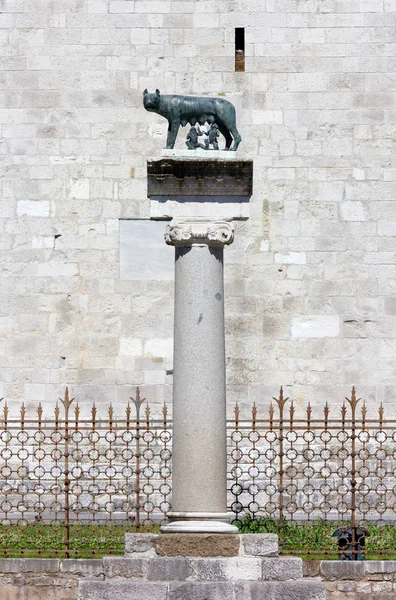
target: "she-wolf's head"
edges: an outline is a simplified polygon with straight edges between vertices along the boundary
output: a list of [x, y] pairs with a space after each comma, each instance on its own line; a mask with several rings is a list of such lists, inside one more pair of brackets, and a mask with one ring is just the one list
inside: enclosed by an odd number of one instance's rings
[[156, 111], [159, 107], [160, 101], [160, 92], [157, 88], [155, 92], [156, 93], [149, 93], [147, 89], [145, 89], [143, 93], [143, 103], [146, 110], [156, 112]]

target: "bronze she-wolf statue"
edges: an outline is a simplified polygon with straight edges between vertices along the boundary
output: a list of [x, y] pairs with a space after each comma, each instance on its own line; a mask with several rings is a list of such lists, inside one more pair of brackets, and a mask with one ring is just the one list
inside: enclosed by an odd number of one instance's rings
[[168, 131], [166, 149], [173, 149], [180, 125], [184, 126], [188, 123], [194, 126], [198, 123], [203, 126], [206, 122], [210, 125], [216, 123], [219, 130], [225, 138], [226, 144], [224, 149], [236, 151], [241, 141], [241, 137], [236, 126], [236, 115], [234, 106], [228, 101], [221, 98], [175, 95], [161, 95], [158, 89], [153, 93], [149, 93], [146, 89], [143, 93], [143, 103], [146, 110], [157, 113], [168, 120]]

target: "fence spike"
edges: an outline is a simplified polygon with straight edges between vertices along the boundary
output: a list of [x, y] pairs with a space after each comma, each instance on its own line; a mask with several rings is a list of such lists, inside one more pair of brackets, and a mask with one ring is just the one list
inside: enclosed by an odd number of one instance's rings
[[41, 422], [43, 413], [43, 410], [41, 402], [40, 402], [37, 408], [37, 411], [38, 421]]
[[327, 401], [326, 402], [324, 409], [324, 417], [326, 421], [328, 420], [329, 416], [329, 405]]
[[239, 406], [238, 402], [235, 403], [234, 411], [234, 415], [236, 424], [238, 424], [239, 420], [240, 413]]
[[252, 408], [252, 421], [254, 429], [256, 427], [257, 411], [257, 407], [255, 402], [254, 401]]

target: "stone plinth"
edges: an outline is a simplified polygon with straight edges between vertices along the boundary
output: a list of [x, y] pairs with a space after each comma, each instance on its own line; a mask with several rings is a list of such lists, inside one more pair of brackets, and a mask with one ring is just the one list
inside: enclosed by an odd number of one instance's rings
[[168, 545], [162, 541], [167, 538], [175, 539], [168, 548], [175, 549], [175, 544], [180, 543], [179, 549], [188, 552], [194, 549], [198, 552], [203, 548], [203, 535], [193, 536], [165, 535], [127, 534], [125, 538], [126, 558], [113, 557], [103, 558], [105, 581], [84, 581], [80, 583], [78, 600], [130, 600], [236, 600], [257, 600], [264, 598], [271, 600], [325, 600], [325, 585], [319, 580], [303, 579], [303, 564], [300, 558], [277, 558], [277, 536], [270, 534], [260, 535], [206, 536], [207, 550], [211, 543], [214, 551], [221, 552], [226, 546], [239, 553], [234, 556], [162, 556], [158, 554]]
[[212, 153], [195, 151], [179, 153], [181, 156], [175, 156], [173, 151], [173, 155], [166, 158], [154, 159], [149, 159], [147, 167], [147, 188], [150, 199], [150, 218], [155, 219], [166, 219], [182, 217], [190, 217], [223, 218], [237, 220], [244, 220], [249, 218], [249, 202], [252, 194], [253, 178], [253, 161], [230, 159], [231, 153], [222, 151], [215, 152], [216, 156], [212, 158]]

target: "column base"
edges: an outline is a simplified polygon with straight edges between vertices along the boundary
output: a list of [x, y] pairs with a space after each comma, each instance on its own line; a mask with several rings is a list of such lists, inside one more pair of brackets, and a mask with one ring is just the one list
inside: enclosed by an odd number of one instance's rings
[[161, 526], [161, 533], [208, 533], [231, 534], [236, 534], [240, 532], [237, 527], [229, 523], [233, 517], [232, 513], [178, 512], [172, 512], [167, 514], [171, 522]]

